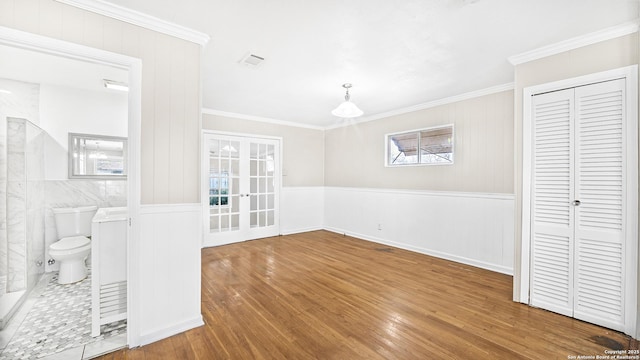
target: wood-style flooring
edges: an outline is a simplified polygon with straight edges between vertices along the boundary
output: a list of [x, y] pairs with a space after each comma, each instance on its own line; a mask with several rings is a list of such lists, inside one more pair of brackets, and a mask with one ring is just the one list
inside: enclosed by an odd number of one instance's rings
[[624, 334], [512, 301], [512, 277], [502, 274], [325, 231], [307, 233], [263, 239], [202, 250], [202, 313], [206, 325], [143, 347], [115, 352], [99, 359], [417, 359], [567, 359], [571, 356], [604, 356], [607, 349], [638, 349], [638, 343]]

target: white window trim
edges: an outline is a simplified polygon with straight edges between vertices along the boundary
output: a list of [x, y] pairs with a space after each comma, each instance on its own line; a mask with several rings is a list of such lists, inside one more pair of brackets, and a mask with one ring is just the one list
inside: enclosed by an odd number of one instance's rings
[[[402, 131], [398, 132], [388, 133], [384, 135], [384, 140], [385, 146], [384, 150], [385, 152], [383, 162], [384, 160], [384, 166], [388, 168], [408, 167], [417, 166], [446, 166], [453, 165], [455, 162], [455, 127], [453, 123], [441, 125], [431, 127]], [[423, 131], [434, 130], [447, 128], [451, 127], [452, 131], [453, 145], [452, 149], [452, 153], [454, 156], [453, 160], [451, 162], [433, 163], [419, 163], [421, 162], [406, 164], [389, 164], [389, 158], [388, 160], [389, 150], [389, 137], [394, 135], [398, 135], [412, 133], [414, 132], [419, 133]]]

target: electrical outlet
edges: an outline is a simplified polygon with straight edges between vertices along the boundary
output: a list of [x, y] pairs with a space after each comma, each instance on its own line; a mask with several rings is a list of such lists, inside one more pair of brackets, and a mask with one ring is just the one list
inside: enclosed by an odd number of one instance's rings
[[378, 230], [382, 230], [382, 224], [380, 223], [378, 223]]

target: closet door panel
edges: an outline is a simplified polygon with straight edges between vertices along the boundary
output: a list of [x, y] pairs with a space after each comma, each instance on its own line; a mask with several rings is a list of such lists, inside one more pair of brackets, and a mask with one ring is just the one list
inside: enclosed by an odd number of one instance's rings
[[574, 208], [571, 204], [573, 197], [573, 147], [574, 89], [570, 89], [534, 96], [533, 106], [532, 197], [532, 237], [531, 242], [532, 250], [530, 300], [532, 305], [570, 316], [573, 316], [573, 242]]
[[625, 234], [624, 212], [625, 206], [625, 147], [624, 98], [623, 94], [624, 80], [615, 80], [576, 88], [576, 131], [575, 135], [576, 147], [576, 197], [581, 203], [576, 207], [575, 236], [575, 254], [576, 268], [574, 310], [574, 317], [596, 323], [615, 329], [624, 330]]

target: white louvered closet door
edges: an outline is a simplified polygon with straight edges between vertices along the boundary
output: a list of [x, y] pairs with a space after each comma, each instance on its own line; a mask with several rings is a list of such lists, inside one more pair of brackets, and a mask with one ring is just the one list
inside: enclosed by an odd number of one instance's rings
[[576, 170], [575, 198], [580, 201], [580, 205], [575, 207], [575, 244], [574, 317], [615, 329], [624, 330], [625, 236], [625, 155], [624, 88], [624, 80], [621, 79], [575, 88], [576, 110]]
[[532, 200], [531, 276], [530, 299], [532, 305], [573, 317], [573, 240], [574, 208], [571, 204], [573, 197], [573, 157], [574, 90], [570, 89], [534, 96], [533, 101], [533, 115]]
[[624, 79], [604, 82], [538, 95], [533, 97], [532, 219], [530, 304], [536, 306], [624, 332], [625, 236], [625, 158]]

